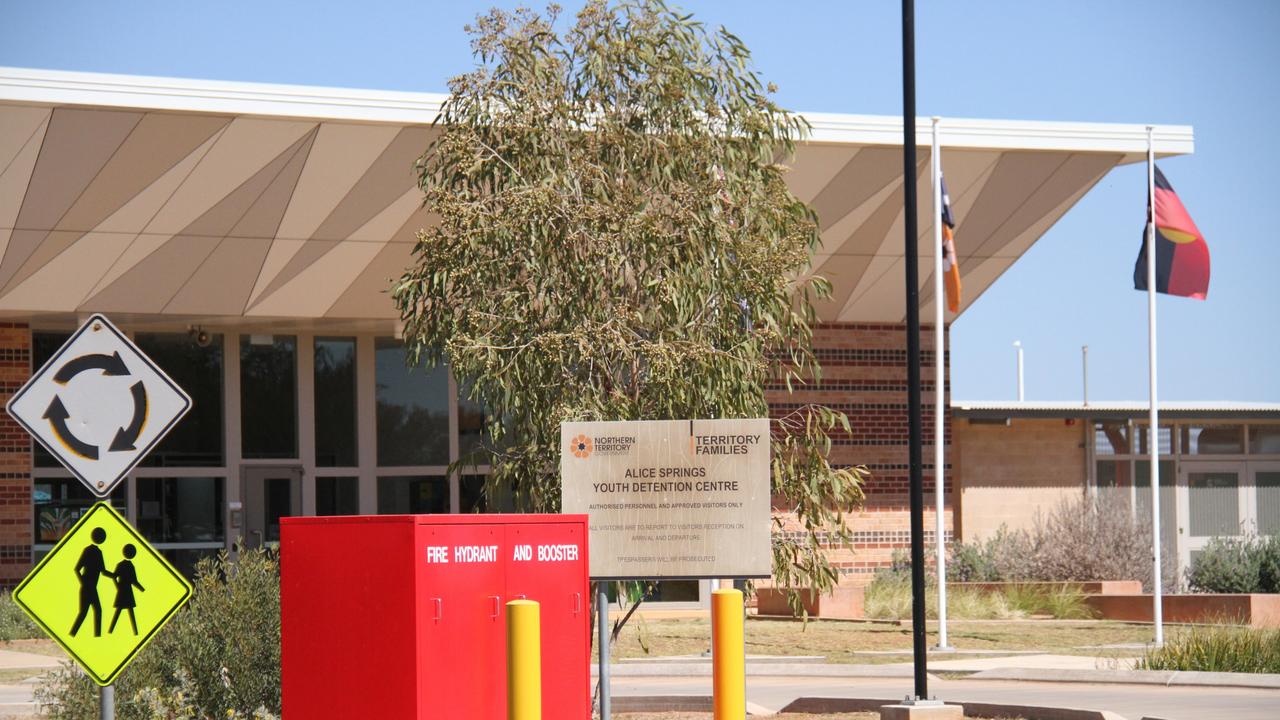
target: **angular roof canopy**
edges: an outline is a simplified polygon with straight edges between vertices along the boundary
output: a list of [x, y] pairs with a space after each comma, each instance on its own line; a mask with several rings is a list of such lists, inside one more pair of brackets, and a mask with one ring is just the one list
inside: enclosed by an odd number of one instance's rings
[[[288, 325], [387, 331], [396, 313], [384, 291], [409, 262], [416, 230], [432, 220], [422, 204], [411, 167], [428, 142], [443, 95], [235, 83], [0, 68], [0, 316], [64, 320], [99, 311], [135, 324]], [[955, 215], [966, 308], [1112, 167], [1145, 158], [1145, 125], [949, 120], [942, 121], [946, 173]], [[897, 322], [903, 321], [901, 123], [900, 118], [806, 113], [814, 131], [790, 163], [789, 185], [818, 212], [824, 240], [814, 270], [834, 283], [834, 297], [819, 308], [826, 321]], [[921, 257], [932, 257], [928, 119], [918, 122]], [[1154, 138], [1160, 156], [1193, 151], [1191, 127], [1158, 126]], [[931, 262], [921, 262], [922, 311], [931, 312]]]

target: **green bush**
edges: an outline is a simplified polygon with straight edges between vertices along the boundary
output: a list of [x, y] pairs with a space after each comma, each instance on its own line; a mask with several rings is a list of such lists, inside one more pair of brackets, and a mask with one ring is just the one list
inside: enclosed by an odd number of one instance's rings
[[0, 593], [0, 643], [18, 639], [25, 639], [43, 637], [43, 634], [30, 618], [12, 599], [11, 593], [7, 592]]
[[1262, 673], [1280, 673], [1280, 630], [1261, 630], [1248, 627], [1224, 625], [1196, 626], [1174, 635], [1162, 647], [1149, 649], [1137, 664], [1138, 669], [1159, 670]]
[[[1274, 592], [1277, 557], [1276, 538], [1270, 538], [1261, 541], [1251, 538], [1227, 538], [1217, 537], [1211, 539], [1193, 561], [1187, 572], [1188, 584], [1193, 591], [1211, 593], [1241, 593]], [[1267, 581], [1263, 581], [1264, 556], [1268, 567], [1266, 571]], [[1271, 589], [1264, 590], [1264, 584]]]
[[1280, 536], [1273, 535], [1266, 538], [1260, 543], [1259, 572], [1258, 592], [1266, 593], [1280, 593]]
[[[181, 720], [271, 718], [280, 714], [280, 624], [278, 563], [268, 551], [244, 551], [234, 563], [224, 553], [198, 562], [192, 599], [119, 677], [115, 685], [118, 720]], [[76, 668], [66, 667], [49, 675], [36, 691], [36, 698], [50, 720], [80, 720], [97, 715], [97, 687]]]

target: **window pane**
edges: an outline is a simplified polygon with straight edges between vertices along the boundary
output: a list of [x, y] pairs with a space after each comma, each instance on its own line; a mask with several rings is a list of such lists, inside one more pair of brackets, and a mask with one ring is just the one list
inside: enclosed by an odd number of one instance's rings
[[1108, 455], [1129, 454], [1130, 446], [1129, 427], [1127, 423], [1119, 422], [1100, 422], [1095, 424], [1095, 451], [1097, 455]]
[[1183, 427], [1182, 432], [1182, 454], [1244, 454], [1243, 426], [1235, 425], [1221, 425], [1219, 426], [1201, 426]]
[[314, 363], [316, 464], [321, 467], [352, 466], [357, 465], [356, 436], [356, 406], [355, 339], [316, 338]]
[[1255, 478], [1257, 497], [1257, 530], [1259, 535], [1270, 535], [1280, 533], [1280, 471], [1260, 471], [1255, 473]]
[[135, 339], [138, 346], [192, 398], [192, 409], [173, 428], [157, 447], [141, 463], [145, 466], [194, 466], [215, 467], [224, 465], [223, 364], [223, 335], [211, 334], [209, 346], [201, 347], [187, 333], [139, 333]]
[[376, 348], [377, 459], [380, 466], [445, 465], [449, 464], [448, 371], [443, 367], [410, 369], [405, 364], [405, 352], [400, 342], [390, 338], [378, 338]]
[[[1163, 425], [1159, 428], [1159, 454], [1172, 454], [1172, 427]], [[1148, 435], [1149, 437], [1149, 428], [1145, 425], [1136, 427], [1137, 445], [1136, 454], [1150, 454]]]
[[1117, 504], [1127, 507], [1131, 504], [1130, 489], [1133, 484], [1131, 475], [1131, 460], [1098, 460], [1096, 464], [1096, 483], [1099, 500], [1108, 505]]
[[458, 392], [458, 424], [460, 457], [475, 465], [488, 465], [489, 456], [483, 452], [487, 438], [486, 425], [486, 417], [483, 406], [469, 398], [469, 387], [460, 382]]
[[296, 348], [296, 339], [292, 336], [258, 336], [240, 335], [242, 453], [245, 458], [297, 458]]
[[1280, 454], [1280, 425], [1252, 425], [1249, 429], [1249, 437], [1250, 453], [1257, 454]]
[[[1161, 539], [1163, 551], [1167, 554], [1176, 552], [1177, 526], [1176, 499], [1176, 484], [1175, 463], [1171, 460], [1163, 460], [1159, 462], [1160, 480], [1160, 513]], [[1139, 460], [1134, 463], [1137, 506], [1138, 517], [1149, 522], [1151, 515], [1151, 493], [1150, 462], [1146, 460]]]
[[[39, 370], [70, 337], [70, 333], [58, 332], [39, 332], [32, 334], [31, 365], [33, 373]], [[61, 467], [61, 465], [40, 443], [32, 441], [34, 466], [39, 467]]]
[[177, 570], [190, 580], [195, 578], [195, 567], [198, 561], [204, 558], [216, 556], [220, 550], [216, 549], [188, 548], [167, 548], [158, 550]]
[[[35, 537], [34, 542], [38, 544], [56, 543], [98, 499], [76, 478], [36, 478], [33, 483], [33, 498]], [[126, 507], [125, 482], [116, 486], [110, 497], [111, 505], [124, 514]]]
[[1190, 534], [1197, 537], [1216, 536], [1234, 536], [1240, 534], [1240, 524], [1238, 503], [1239, 493], [1238, 475], [1233, 472], [1207, 472], [1203, 473], [1189, 473], [1189, 493]]
[[358, 504], [358, 477], [316, 477], [316, 514], [321, 516], [354, 515], [359, 513]]
[[484, 487], [487, 476], [479, 475], [462, 475], [460, 479], [460, 513], [481, 513], [490, 512], [489, 508], [490, 504], [484, 496]]
[[449, 489], [447, 479], [443, 476], [409, 476], [405, 477], [378, 477], [378, 514], [404, 514], [449, 513]]
[[138, 506], [137, 528], [149, 541], [161, 543], [184, 542], [222, 542], [225, 538], [223, 520], [223, 479], [209, 477], [184, 477], [180, 478], [140, 478], [136, 480]]

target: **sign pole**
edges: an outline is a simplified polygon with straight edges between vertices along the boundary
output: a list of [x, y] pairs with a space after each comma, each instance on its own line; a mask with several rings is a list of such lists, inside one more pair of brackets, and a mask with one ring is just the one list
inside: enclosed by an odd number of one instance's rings
[[100, 720], [115, 720], [115, 705], [114, 686], [111, 684], [100, 687]]
[[596, 586], [597, 595], [596, 600], [598, 623], [598, 681], [600, 688], [600, 720], [611, 720], [611, 696], [609, 666], [610, 658], [610, 640], [608, 618], [608, 603], [606, 583], [597, 581]]

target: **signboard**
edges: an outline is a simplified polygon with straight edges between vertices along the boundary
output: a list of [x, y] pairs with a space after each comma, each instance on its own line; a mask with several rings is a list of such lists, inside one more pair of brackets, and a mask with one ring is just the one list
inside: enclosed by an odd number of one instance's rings
[[189, 396], [102, 315], [93, 315], [8, 402], [7, 412], [96, 495], [105, 498], [192, 406]]
[[620, 579], [769, 577], [772, 568], [770, 498], [770, 436], [768, 419], [615, 422], [566, 422], [561, 425], [562, 512], [589, 514], [590, 574], [594, 580]]
[[108, 504], [101, 501], [93, 506], [13, 592], [12, 598], [100, 685], [109, 685], [140, 650], [189, 598], [192, 589], [185, 579]]

